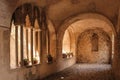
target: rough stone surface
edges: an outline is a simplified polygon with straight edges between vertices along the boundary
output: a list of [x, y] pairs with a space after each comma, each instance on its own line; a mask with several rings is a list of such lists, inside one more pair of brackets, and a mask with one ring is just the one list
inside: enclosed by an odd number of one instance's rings
[[43, 79], [40, 80], [115, 80], [112, 74], [111, 67], [111, 65], [104, 64], [98, 65], [100, 64], [76, 64], [71, 67], [64, 70], [60, 72], [49, 76]]
[[[86, 32], [81, 33], [78, 39], [77, 48], [77, 62], [86, 63], [108, 63], [110, 62], [111, 54], [111, 45], [112, 47], [111, 42], [109, 37], [104, 31], [97, 29], [91, 29], [89, 30], [84, 31]], [[98, 36], [98, 45], [97, 45], [98, 47], [98, 51], [93, 51], [92, 48], [93, 47], [91, 39], [93, 34], [96, 33]], [[94, 43], [96, 44], [97, 43], [93, 42]]]

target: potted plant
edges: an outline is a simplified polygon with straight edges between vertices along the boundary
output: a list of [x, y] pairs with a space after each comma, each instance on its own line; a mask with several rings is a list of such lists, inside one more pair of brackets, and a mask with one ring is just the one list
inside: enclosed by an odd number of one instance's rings
[[49, 55], [48, 53], [47, 57], [47, 61], [48, 63], [52, 63], [53, 59], [53, 58], [50, 53]]
[[33, 58], [33, 64], [37, 64], [38, 62], [39, 61], [35, 58]]
[[29, 64], [29, 60], [27, 59], [23, 59], [23, 64], [24, 66], [28, 66]]
[[67, 55], [66, 54], [62, 54], [63, 56], [63, 58], [67, 58]]

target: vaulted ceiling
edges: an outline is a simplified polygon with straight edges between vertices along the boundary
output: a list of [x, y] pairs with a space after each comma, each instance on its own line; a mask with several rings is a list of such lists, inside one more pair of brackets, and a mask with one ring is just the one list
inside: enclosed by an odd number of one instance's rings
[[16, 8], [22, 4], [27, 3], [31, 3], [37, 5], [39, 7], [46, 7], [47, 13], [48, 18], [52, 21], [56, 30], [58, 30], [61, 24], [68, 18], [73, 17], [79, 14], [88, 13], [97, 13], [101, 14], [105, 16], [115, 25], [117, 24], [118, 13], [119, 9], [120, 0], [0, 0], [0, 5], [1, 5], [0, 9], [1, 13], [0, 11], [0, 17], [1, 21], [0, 22], [1, 26], [11, 27], [10, 26], [10, 24], [12, 15]]
[[109, 24], [108, 24], [105, 22], [101, 20], [93, 19], [87, 19], [85, 20], [81, 20], [74, 23], [69, 26], [68, 28], [69, 30], [69, 28], [72, 29], [75, 35], [76, 39], [77, 41], [77, 39], [81, 33], [82, 33], [87, 30], [92, 29], [102, 30], [108, 34], [111, 39], [112, 39], [112, 36], [114, 33], [112, 29]]

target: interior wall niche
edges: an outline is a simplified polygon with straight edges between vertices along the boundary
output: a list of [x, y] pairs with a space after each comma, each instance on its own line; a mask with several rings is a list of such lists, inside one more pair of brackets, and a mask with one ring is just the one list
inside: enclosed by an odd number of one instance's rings
[[98, 46], [99, 38], [97, 34], [95, 33], [93, 33], [91, 37], [92, 50], [93, 51], [98, 51]]
[[112, 45], [110, 38], [107, 34], [106, 32], [105, 32], [101, 29], [90, 29], [88, 30], [87, 30], [80, 34], [79, 38], [78, 36], [77, 49], [77, 62], [80, 63], [110, 63], [111, 59], [111, 55], [112, 57], [111, 52], [112, 54], [111, 47], [112, 46], [111, 43]]

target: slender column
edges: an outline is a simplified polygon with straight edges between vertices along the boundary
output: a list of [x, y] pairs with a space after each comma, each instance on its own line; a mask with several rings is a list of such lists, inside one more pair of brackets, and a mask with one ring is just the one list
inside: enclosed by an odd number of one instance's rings
[[28, 52], [28, 59], [30, 62], [30, 30], [28, 28], [28, 35], [27, 33], [28, 37], [28, 41], [27, 45], [28, 47], [27, 46], [28, 50], [27, 48]]
[[48, 39], [47, 38], [48, 44], [48, 54], [50, 54], [50, 36], [49, 31], [47, 31]]
[[48, 31], [46, 31], [45, 37], [46, 35], [45, 39], [46, 38], [45, 44], [46, 42], [46, 50], [47, 54], [49, 54], [49, 50], [48, 43]]
[[40, 60], [40, 44], [41, 46], [40, 39], [40, 31], [38, 31], [38, 52], [39, 62]]
[[16, 52], [16, 65], [18, 68], [18, 28], [19, 27], [15, 26], [15, 38], [16, 50], [15, 48]]
[[35, 57], [37, 57], [38, 47], [38, 31], [36, 31], [35, 34], [35, 42], [36, 46], [35, 51]]
[[35, 58], [36, 48], [36, 40], [35, 31], [33, 29], [33, 58]]
[[40, 54], [39, 52], [40, 64], [41, 62], [42, 58], [41, 60], [42, 54], [41, 56], [42, 52], [42, 45], [41, 47], [42, 43], [42, 31], [40, 31]]
[[31, 29], [31, 61], [33, 65], [33, 29]]
[[27, 59], [29, 59], [28, 52], [28, 30], [26, 28], [26, 49]]
[[21, 26], [20, 33], [21, 31], [20, 37], [21, 43], [21, 47], [20, 45], [21, 49], [21, 66], [23, 66], [23, 53], [24, 55], [23, 51], [24, 53], [23, 48], [23, 35], [24, 37], [23, 32], [23, 26]]

